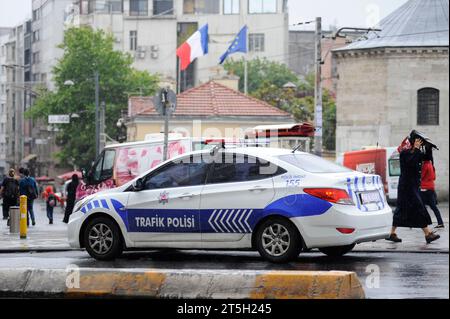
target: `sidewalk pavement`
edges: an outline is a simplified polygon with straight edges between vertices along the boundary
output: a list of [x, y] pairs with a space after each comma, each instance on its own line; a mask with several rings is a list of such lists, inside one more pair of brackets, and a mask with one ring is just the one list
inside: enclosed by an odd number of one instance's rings
[[10, 234], [6, 220], [0, 220], [0, 252], [33, 251], [69, 250], [70, 248], [67, 237], [67, 225], [62, 222], [64, 215], [63, 209], [60, 207], [54, 207], [54, 224], [50, 225], [46, 213], [46, 205], [44, 201], [40, 200], [36, 200], [34, 203], [34, 210], [36, 222], [36, 226], [29, 225], [26, 239], [20, 239], [20, 234]]
[[[397, 232], [398, 236], [404, 241], [401, 243], [395, 243], [384, 240], [380, 240], [375, 242], [365, 243], [356, 246], [354, 251], [366, 251], [373, 252], [377, 251], [384, 252], [388, 251], [397, 252], [442, 252], [449, 253], [449, 203], [445, 202], [438, 205], [440, 211], [445, 224], [446, 229], [435, 230], [441, 237], [440, 239], [430, 244], [426, 244], [425, 237], [423, 231], [420, 229], [398, 228]], [[433, 222], [432, 228], [438, 225], [437, 224], [435, 216], [431, 209], [427, 207]]]
[[[29, 225], [27, 239], [20, 239], [18, 234], [10, 234], [5, 221], [0, 220], [0, 253], [4, 252], [37, 251], [53, 251], [70, 250], [67, 237], [67, 225], [62, 223], [63, 215], [63, 210], [59, 207], [55, 208], [54, 213], [54, 225], [49, 225], [46, 215], [45, 202], [39, 200], [34, 202], [34, 207], [36, 219], [36, 226]], [[392, 243], [384, 240], [380, 240], [376, 242], [364, 243], [356, 246], [354, 251], [359, 252], [429, 252], [436, 252], [449, 253], [449, 202], [439, 204], [446, 228], [438, 231], [442, 238], [431, 244], [427, 245], [423, 233], [420, 229], [415, 229], [399, 228], [398, 233], [399, 237], [403, 239], [402, 243]], [[429, 209], [434, 223], [433, 228], [436, 224], [434, 214]]]

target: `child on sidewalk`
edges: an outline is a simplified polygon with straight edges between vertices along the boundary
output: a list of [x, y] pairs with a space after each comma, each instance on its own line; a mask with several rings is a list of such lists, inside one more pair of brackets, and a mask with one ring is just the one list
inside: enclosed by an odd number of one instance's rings
[[45, 191], [43, 195], [45, 200], [46, 200], [46, 204], [47, 216], [49, 220], [49, 224], [53, 224], [53, 215], [54, 207], [56, 207], [58, 202], [62, 202], [61, 198], [58, 197], [54, 192], [52, 187], [48, 186]]

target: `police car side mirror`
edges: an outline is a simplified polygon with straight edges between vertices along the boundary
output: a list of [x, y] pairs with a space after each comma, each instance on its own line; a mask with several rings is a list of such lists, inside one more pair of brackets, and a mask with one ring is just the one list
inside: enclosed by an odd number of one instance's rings
[[144, 183], [143, 179], [139, 178], [140, 179], [137, 179], [133, 182], [132, 186], [134, 191], [141, 191], [144, 187]]

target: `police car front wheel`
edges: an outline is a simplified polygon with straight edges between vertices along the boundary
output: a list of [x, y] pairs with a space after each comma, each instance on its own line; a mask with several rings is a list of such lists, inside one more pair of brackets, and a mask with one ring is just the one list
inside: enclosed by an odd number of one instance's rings
[[269, 219], [261, 224], [257, 232], [257, 237], [256, 246], [261, 256], [270, 261], [276, 263], [281, 263], [290, 261], [296, 258], [302, 250], [302, 242], [300, 234], [291, 222], [282, 218], [277, 217]]
[[90, 221], [85, 229], [84, 236], [84, 245], [89, 254], [94, 258], [98, 260], [113, 260], [121, 254], [122, 250], [122, 242], [119, 228], [110, 218], [104, 217], [96, 217]]

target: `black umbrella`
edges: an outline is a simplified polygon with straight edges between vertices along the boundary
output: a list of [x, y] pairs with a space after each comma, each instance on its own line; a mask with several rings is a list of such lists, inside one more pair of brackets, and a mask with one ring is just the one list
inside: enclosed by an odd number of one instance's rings
[[428, 145], [437, 150], [439, 150], [439, 148], [432, 142], [430, 138], [423, 133], [416, 130], [413, 130], [410, 134], [410, 139], [411, 143], [414, 143], [415, 139], [419, 138], [423, 140], [426, 147]]

